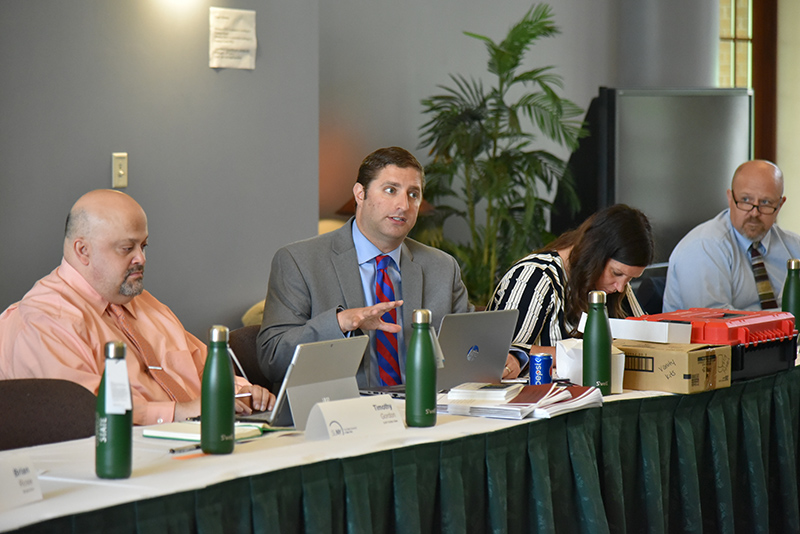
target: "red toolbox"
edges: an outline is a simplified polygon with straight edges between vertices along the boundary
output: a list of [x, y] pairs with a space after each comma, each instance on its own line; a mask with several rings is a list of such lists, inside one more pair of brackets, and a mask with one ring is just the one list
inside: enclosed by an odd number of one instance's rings
[[797, 351], [797, 333], [794, 316], [789, 312], [769, 311], [744, 311], [702, 308], [691, 309], [659, 314], [647, 315], [637, 318], [629, 317], [630, 320], [663, 321], [691, 324], [691, 343], [726, 345], [732, 345], [732, 373], [731, 377], [733, 381], [763, 376], [794, 367]]

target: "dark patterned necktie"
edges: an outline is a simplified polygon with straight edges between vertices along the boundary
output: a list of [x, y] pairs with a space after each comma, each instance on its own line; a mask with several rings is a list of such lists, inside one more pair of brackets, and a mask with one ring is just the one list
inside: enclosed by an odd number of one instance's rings
[[161, 367], [150, 344], [138, 331], [128, 319], [125, 308], [117, 304], [109, 304], [109, 310], [117, 325], [126, 336], [129, 342], [135, 347], [140, 358], [147, 368], [150, 375], [162, 388], [174, 402], [186, 402], [192, 400], [190, 396], [183, 387]]
[[[397, 334], [380, 330], [376, 330], [376, 349], [379, 366], [379, 373], [381, 385], [397, 385], [402, 383], [399, 365]], [[394, 287], [387, 271], [391, 261], [391, 257], [384, 255], [380, 255], [375, 258], [377, 269], [376, 283], [375, 287], [376, 303], [396, 301]], [[381, 318], [384, 322], [397, 324], [397, 309], [395, 308], [383, 314]]]
[[763, 261], [763, 257], [759, 250], [760, 242], [753, 242], [749, 249], [749, 253], [751, 264], [762, 309], [777, 309], [778, 305]]

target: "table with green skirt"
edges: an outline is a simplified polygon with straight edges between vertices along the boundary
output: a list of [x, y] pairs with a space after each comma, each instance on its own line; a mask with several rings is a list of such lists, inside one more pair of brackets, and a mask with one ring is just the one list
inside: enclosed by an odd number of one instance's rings
[[88, 533], [93, 532], [139, 533], [172, 532], [390, 533], [463, 532], [643, 533], [690, 532], [800, 532], [800, 503], [798, 499], [798, 429], [800, 425], [800, 368], [737, 383], [728, 388], [687, 396], [663, 396], [606, 402], [604, 406], [541, 420], [512, 424], [487, 432], [464, 433], [460, 437], [408, 445], [288, 467], [236, 478], [205, 487], [46, 520], [22, 528], [26, 532]]

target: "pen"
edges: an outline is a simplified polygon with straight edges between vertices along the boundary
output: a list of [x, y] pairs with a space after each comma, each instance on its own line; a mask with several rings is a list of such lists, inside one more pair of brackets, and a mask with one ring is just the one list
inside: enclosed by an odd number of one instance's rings
[[181, 447], [171, 448], [169, 450], [170, 454], [187, 452], [196, 450], [201, 448], [201, 443], [189, 445]]
[[252, 393], [248, 392], [244, 393], [239, 393], [235, 394], [235, 398], [249, 397], [252, 396]]

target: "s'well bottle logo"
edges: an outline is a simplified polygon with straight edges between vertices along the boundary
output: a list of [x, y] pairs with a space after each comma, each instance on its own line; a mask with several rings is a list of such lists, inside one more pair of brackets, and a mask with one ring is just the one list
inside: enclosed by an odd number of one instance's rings
[[108, 417], [96, 417], [96, 437], [98, 443], [108, 443]]

